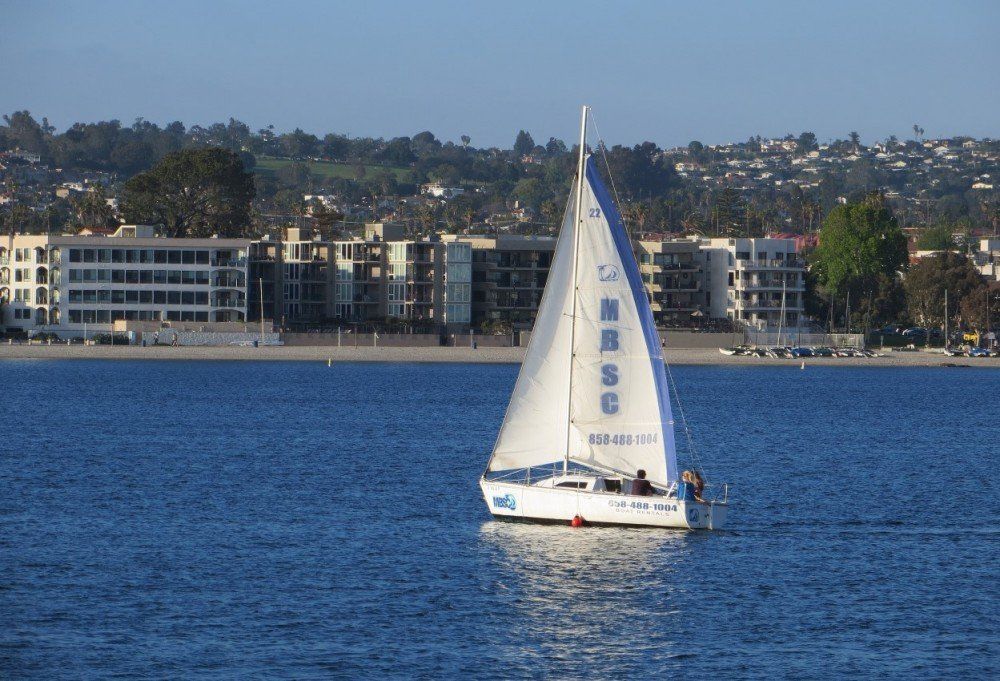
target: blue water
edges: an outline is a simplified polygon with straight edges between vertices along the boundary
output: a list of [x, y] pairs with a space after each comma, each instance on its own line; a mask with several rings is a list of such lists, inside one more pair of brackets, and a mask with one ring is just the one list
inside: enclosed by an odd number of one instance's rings
[[676, 367], [674, 371], [711, 480], [735, 483], [730, 531], [711, 533], [504, 524], [491, 521], [476, 487], [514, 381], [517, 367], [502, 365], [334, 365], [322, 363], [239, 363], [8, 361], [0, 364], [6, 406], [0, 436], [0, 678], [482, 677], [653, 677], [722, 678], [883, 676], [887, 678], [988, 677], [998, 673], [998, 433], [996, 403], [1000, 372], [976, 369], [756, 368]]

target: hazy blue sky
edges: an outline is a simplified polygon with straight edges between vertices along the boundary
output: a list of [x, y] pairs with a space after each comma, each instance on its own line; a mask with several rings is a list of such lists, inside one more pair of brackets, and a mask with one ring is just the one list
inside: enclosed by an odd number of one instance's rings
[[823, 140], [858, 130], [864, 140], [911, 136], [913, 123], [921, 124], [929, 135], [1000, 136], [1000, 1], [937, 2], [900, 1], [834, 2], [610, 2], [564, 1], [260, 2], [190, 1], [61, 3], [0, 0], [0, 112], [26, 108], [62, 129], [73, 122], [117, 118], [128, 124], [138, 115], [157, 122], [211, 123], [235, 116], [253, 126], [391, 137], [429, 129], [445, 140], [469, 133], [475, 146], [510, 145], [520, 127], [542, 142], [554, 135], [572, 142], [580, 103], [591, 103], [606, 141], [631, 144], [648, 139], [666, 147], [696, 139], [709, 143], [812, 130]]

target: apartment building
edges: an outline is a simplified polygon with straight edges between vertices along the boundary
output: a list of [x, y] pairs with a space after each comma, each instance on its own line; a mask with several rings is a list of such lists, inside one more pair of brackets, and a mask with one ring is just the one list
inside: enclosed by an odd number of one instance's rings
[[707, 316], [712, 292], [706, 290], [701, 250], [697, 241], [681, 239], [651, 241], [634, 241], [633, 245], [638, 262], [641, 276], [650, 299], [653, 315], [657, 325], [662, 327], [689, 326]]
[[1000, 281], [1000, 238], [984, 238], [980, 240], [979, 249], [973, 256], [974, 265], [981, 275], [993, 281]]
[[265, 319], [272, 319], [286, 324], [317, 323], [333, 315], [330, 304], [333, 288], [331, 276], [332, 266], [332, 245], [314, 237], [311, 231], [297, 228], [287, 228], [280, 241], [267, 237], [251, 243], [249, 260], [250, 286], [249, 318], [259, 320], [262, 308]]
[[49, 235], [16, 235], [0, 238], [0, 327], [7, 332], [51, 332], [63, 337], [81, 336], [88, 332], [109, 334], [117, 320], [151, 321], [224, 322], [247, 320], [247, 260], [250, 241], [242, 239], [168, 239], [155, 237], [153, 227], [125, 225], [109, 236]]
[[706, 300], [711, 318], [726, 318], [759, 329], [794, 328], [804, 324], [804, 285], [805, 263], [797, 254], [795, 241], [791, 239], [767, 238], [713, 238], [700, 241], [700, 248], [704, 263], [706, 287], [711, 296]]
[[490, 323], [510, 324], [514, 329], [530, 329], [540, 302], [555, 248], [556, 239], [552, 237], [509, 235], [492, 236], [474, 235], [441, 235], [446, 244], [463, 244], [469, 247], [471, 254], [471, 325], [476, 329]]
[[[471, 247], [467, 244], [443, 243], [436, 236], [420, 240], [405, 240], [402, 225], [374, 223], [366, 225], [364, 235], [358, 239], [325, 241], [309, 232], [295, 228], [285, 229], [280, 242], [266, 238], [254, 243], [251, 250], [251, 296], [261, 296], [265, 318], [273, 318], [283, 327], [323, 324], [358, 324], [372, 322], [401, 322], [417, 327], [465, 328], [470, 322], [471, 288]], [[251, 319], [259, 319], [259, 313], [251, 306]]]
[[[0, 240], [0, 329], [12, 332], [52, 332], [64, 337], [110, 332], [115, 321], [180, 322], [272, 321], [284, 328], [394, 323], [416, 329], [454, 332], [496, 324], [530, 330], [541, 299], [555, 250], [556, 238], [513, 235], [435, 235], [422, 239], [407, 239], [401, 225], [367, 224], [363, 236], [348, 240], [326, 240], [306, 229], [288, 228], [276, 239], [169, 239], [155, 237], [152, 227], [123, 226], [112, 235], [12, 236]], [[637, 241], [633, 244], [658, 326], [695, 326], [708, 319], [728, 319], [757, 328], [795, 327], [803, 323], [804, 268], [792, 239], [672, 239]], [[984, 240], [981, 268], [994, 267], [1000, 253], [995, 240]]]

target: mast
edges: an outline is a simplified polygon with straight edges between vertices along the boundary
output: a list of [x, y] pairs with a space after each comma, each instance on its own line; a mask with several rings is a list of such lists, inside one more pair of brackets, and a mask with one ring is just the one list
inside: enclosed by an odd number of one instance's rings
[[784, 278], [784, 274], [782, 274], [783, 282], [781, 305], [779, 324], [777, 345], [780, 347], [784, 347], [782, 340], [782, 336], [785, 319], [786, 291], [786, 284]]
[[578, 254], [582, 221], [582, 199], [584, 184], [586, 129], [589, 107], [584, 104], [581, 114], [581, 126], [577, 177], [578, 181], [574, 220], [574, 235], [572, 257], [573, 264], [571, 285], [572, 305], [570, 340], [569, 372], [566, 423], [566, 437], [563, 470], [564, 475], [568, 472], [569, 454], [571, 435], [572, 392], [573, 382], [573, 367], [575, 356], [575, 337], [578, 295], [577, 290]]
[[[944, 346], [946, 350], [948, 346], [948, 330], [949, 332], [948, 323], [948, 290], [945, 288], [944, 295]], [[928, 332], [927, 347], [930, 347], [930, 335]]]

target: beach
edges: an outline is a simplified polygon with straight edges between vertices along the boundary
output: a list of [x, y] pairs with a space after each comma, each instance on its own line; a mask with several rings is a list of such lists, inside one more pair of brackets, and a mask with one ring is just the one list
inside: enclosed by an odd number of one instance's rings
[[[244, 346], [157, 346], [153, 347], [100, 345], [92, 346], [55, 344], [51, 345], [1, 344], [0, 359], [88, 359], [196, 361], [200, 360], [350, 362], [484, 363], [520, 363], [523, 357], [525, 348], [410, 347], [265, 346], [256, 348]], [[764, 366], [820, 366], [924, 367], [947, 366], [1000, 367], [1000, 358], [949, 357], [937, 352], [909, 351], [885, 351], [880, 358], [834, 358], [782, 359], [723, 355], [715, 348], [665, 348], [665, 357], [668, 363], [678, 365]]]

